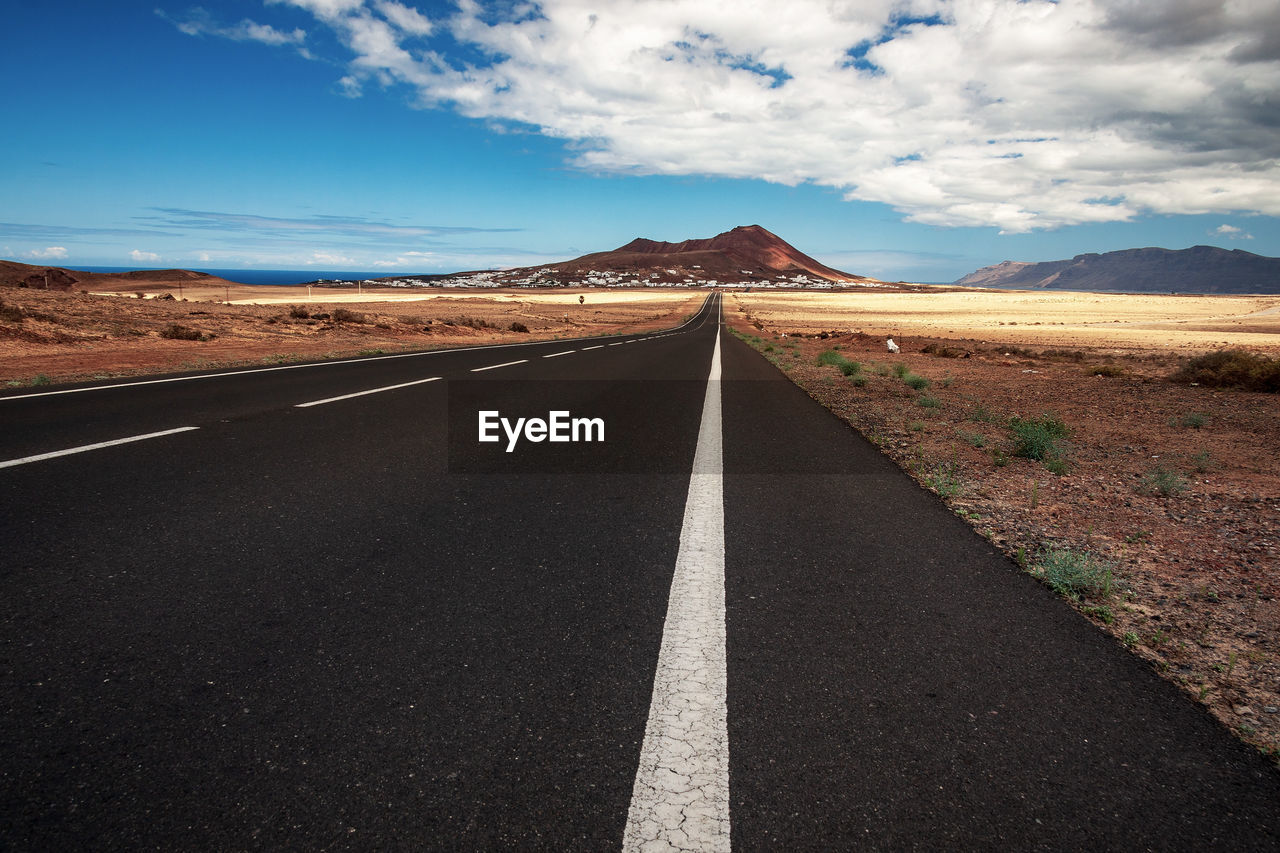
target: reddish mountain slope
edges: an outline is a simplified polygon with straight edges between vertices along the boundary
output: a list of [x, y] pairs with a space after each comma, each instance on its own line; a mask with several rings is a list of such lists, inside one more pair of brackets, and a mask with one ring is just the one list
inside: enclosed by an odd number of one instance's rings
[[645, 270], [676, 270], [699, 279], [739, 280], [762, 279], [788, 274], [806, 274], [830, 281], [865, 281], [866, 277], [849, 274], [827, 266], [804, 254], [780, 238], [758, 225], [740, 226], [711, 238], [686, 240], [678, 243], [661, 242], [639, 238], [613, 251], [588, 254], [574, 260], [554, 265], [561, 272], [575, 273], [587, 270], [630, 272]]

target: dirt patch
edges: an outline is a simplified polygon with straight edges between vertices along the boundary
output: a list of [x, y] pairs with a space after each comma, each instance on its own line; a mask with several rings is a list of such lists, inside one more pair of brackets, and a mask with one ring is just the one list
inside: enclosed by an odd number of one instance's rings
[[[1241, 737], [1273, 756], [1280, 756], [1280, 465], [1280, 395], [1214, 390], [1171, 383], [1166, 378], [1185, 362], [1185, 353], [1157, 346], [1146, 318], [1127, 319], [1128, 330], [1097, 345], [1065, 345], [1072, 336], [1033, 328], [1007, 333], [1000, 342], [948, 332], [966, 325], [942, 312], [929, 324], [912, 317], [876, 328], [864, 317], [842, 329], [822, 304], [741, 293], [725, 300], [729, 324], [813, 397], [850, 423], [1025, 569], [1041, 576], [1075, 562], [1101, 571], [1106, 581], [1066, 591], [1077, 609], [1173, 681]], [[1219, 326], [1266, 308], [1222, 297], [1200, 306], [1220, 313], [1207, 337], [1226, 340]], [[1039, 460], [1019, 456], [1020, 442], [1011, 424], [1046, 444]], [[891, 355], [882, 335], [891, 330], [903, 351]], [[1109, 315], [1099, 313], [1088, 323], [1109, 324]]]
[[[15, 386], [298, 360], [651, 330], [674, 326], [696, 311], [706, 294], [685, 289], [603, 293], [562, 290], [541, 293], [492, 291], [462, 294], [398, 290], [314, 289], [308, 302], [306, 288], [184, 287], [182, 299], [170, 282], [143, 282], [118, 295], [49, 291], [26, 288], [0, 288], [0, 382]], [[191, 338], [173, 337], [175, 325]]]

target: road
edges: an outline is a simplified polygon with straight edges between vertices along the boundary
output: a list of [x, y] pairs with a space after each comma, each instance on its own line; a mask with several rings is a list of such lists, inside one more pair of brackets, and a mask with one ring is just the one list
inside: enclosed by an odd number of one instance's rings
[[[940, 503], [719, 325], [716, 296], [685, 326], [662, 333], [472, 349], [0, 396], [0, 533], [0, 847], [7, 849], [613, 849], [671, 842], [698, 849], [985, 848], [1280, 849], [1280, 774], [1181, 694], [1015, 567]], [[556, 411], [603, 422], [604, 442], [479, 441], [478, 412], [546, 420]]]

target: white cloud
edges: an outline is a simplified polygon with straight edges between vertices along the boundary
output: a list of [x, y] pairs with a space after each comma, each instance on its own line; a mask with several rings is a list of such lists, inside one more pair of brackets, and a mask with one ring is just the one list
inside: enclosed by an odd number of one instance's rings
[[1138, 3], [1109, 0], [870, 0], [834, 3], [829, 0], [638, 0], [605, 4], [584, 0], [544, 0], [539, 5], [501, 4], [506, 14], [472, 0], [458, 0], [458, 14], [434, 20], [467, 54], [448, 55], [440, 38], [426, 51], [405, 44], [432, 31], [431, 24], [407, 6], [383, 0], [271, 0], [310, 10], [354, 52], [339, 88], [354, 95], [362, 81], [411, 85], [424, 106], [447, 105], [470, 117], [523, 124], [570, 143], [577, 167], [600, 172], [757, 178], [790, 185], [808, 182], [840, 189], [847, 198], [888, 203], [914, 221], [946, 226], [993, 225], [1011, 233], [1076, 223], [1127, 220], [1141, 214], [1280, 213], [1280, 104], [1280, 39], [1280, 3], [1176, 0], [1154, 13]]
[[1249, 240], [1254, 239], [1253, 235], [1238, 227], [1227, 224], [1223, 224], [1216, 229], [1211, 233], [1219, 236], [1223, 236], [1229, 239]]
[[315, 251], [309, 258], [303, 261], [307, 266], [320, 264], [338, 267], [350, 266], [359, 263], [356, 259], [341, 254], [337, 252], [321, 251]]
[[130, 251], [129, 255], [132, 260], [136, 262], [158, 262], [160, 259], [160, 255], [152, 252], [148, 252], [135, 249]]
[[26, 252], [23, 256], [29, 259], [42, 260], [60, 260], [68, 258], [68, 251], [65, 247], [59, 246], [52, 246], [46, 248], [33, 250]]
[[217, 23], [207, 11], [197, 6], [189, 10], [183, 19], [170, 18], [163, 10], [156, 10], [156, 14], [168, 20], [182, 32], [194, 36], [212, 35], [238, 41], [252, 41], [274, 46], [289, 45], [300, 45], [306, 40], [306, 32], [299, 28], [288, 31], [280, 30], [270, 25], [260, 24], [249, 19], [244, 19], [235, 25], [224, 25]]

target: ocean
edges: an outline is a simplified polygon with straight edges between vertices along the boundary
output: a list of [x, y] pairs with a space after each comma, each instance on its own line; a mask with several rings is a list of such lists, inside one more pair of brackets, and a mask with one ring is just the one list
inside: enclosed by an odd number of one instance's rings
[[[387, 271], [377, 272], [343, 271], [313, 269], [299, 270], [237, 269], [219, 269], [199, 267], [182, 267], [213, 275], [230, 281], [253, 285], [297, 285], [324, 279], [357, 280], [386, 277], [396, 273]], [[105, 273], [116, 273], [134, 271], [136, 267], [77, 266], [76, 268], [88, 272]]]

